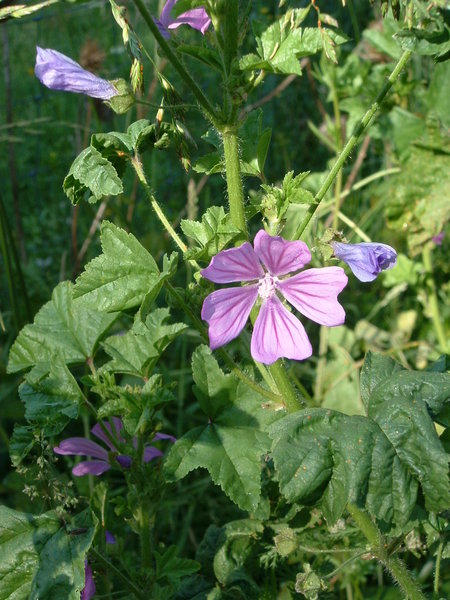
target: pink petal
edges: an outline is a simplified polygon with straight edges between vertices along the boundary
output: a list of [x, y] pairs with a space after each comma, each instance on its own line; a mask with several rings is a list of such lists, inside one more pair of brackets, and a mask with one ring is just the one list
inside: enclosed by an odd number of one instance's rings
[[90, 456], [107, 461], [108, 459], [108, 452], [98, 444], [85, 438], [79, 437], [72, 437], [64, 440], [60, 442], [59, 446], [54, 447], [54, 453], [62, 455], [77, 455]]
[[209, 332], [210, 346], [213, 350], [227, 343], [238, 336], [243, 329], [258, 295], [258, 290], [256, 284], [251, 286], [228, 288], [218, 290], [210, 294], [204, 301], [201, 315], [202, 319], [209, 323]]
[[298, 319], [287, 310], [276, 296], [272, 296], [263, 303], [255, 323], [251, 343], [251, 354], [254, 360], [266, 364], [271, 364], [279, 358], [284, 357], [302, 361], [312, 355], [312, 348], [304, 328]]
[[278, 236], [271, 236], [261, 229], [255, 237], [254, 242], [255, 251], [258, 257], [267, 268], [272, 275], [284, 275], [288, 273], [296, 271], [304, 267], [311, 259], [311, 254], [306, 244], [301, 241], [288, 241]]
[[264, 276], [264, 272], [258, 258], [249, 242], [244, 242], [241, 246], [222, 251], [213, 257], [208, 267], [201, 271], [202, 276], [216, 283], [227, 283], [256, 280]]
[[337, 326], [343, 324], [345, 320], [345, 311], [337, 300], [337, 296], [347, 284], [348, 279], [341, 267], [326, 267], [324, 268], [313, 268], [286, 279], [278, 283], [278, 287], [286, 299], [301, 313], [312, 320], [322, 325], [331, 326]]
[[88, 474], [90, 474], [98, 476], [110, 469], [109, 463], [101, 460], [96, 460], [92, 461], [82, 461], [72, 469], [72, 474], [76, 476], [82, 476]]
[[[104, 427], [111, 433], [112, 437], [117, 439], [120, 443], [125, 443], [124, 438], [120, 434], [123, 427], [123, 424], [120, 418], [116, 417], [112, 417], [114, 431], [112, 430], [109, 421], [103, 421]], [[91, 433], [100, 439], [113, 451], [117, 451], [117, 449], [112, 443], [108, 436], [105, 433], [99, 423], [98, 423], [91, 429]]]
[[168, 25], [168, 29], [174, 29], [181, 25], [185, 24], [195, 29], [200, 31], [204, 35], [206, 31], [211, 23], [211, 20], [206, 12], [204, 8], [199, 8], [195, 9], [192, 9], [181, 14]]
[[166, 28], [169, 26], [172, 21], [170, 14], [173, 7], [176, 4], [177, 0], [167, 0], [163, 8], [159, 19], [161, 24]]

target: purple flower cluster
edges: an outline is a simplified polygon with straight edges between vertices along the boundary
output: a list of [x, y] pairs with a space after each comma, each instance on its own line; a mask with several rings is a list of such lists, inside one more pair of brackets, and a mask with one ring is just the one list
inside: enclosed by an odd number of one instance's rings
[[302, 360], [312, 355], [312, 348], [303, 325], [282, 302], [284, 298], [303, 315], [322, 325], [337, 326], [344, 323], [346, 312], [336, 299], [348, 281], [342, 267], [311, 268], [303, 272], [287, 276], [300, 270], [312, 259], [307, 244], [301, 241], [287, 241], [278, 236], [273, 237], [262, 230], [255, 236], [254, 247], [247, 242], [239, 247], [222, 251], [212, 258], [209, 266], [201, 271], [202, 276], [215, 283], [224, 284], [242, 282], [248, 284], [240, 287], [229, 287], [215, 291], [205, 299], [202, 309], [202, 318], [209, 323], [210, 348], [214, 349], [226, 344], [241, 333], [255, 303], [260, 303], [260, 309], [254, 325], [251, 343], [251, 354], [255, 361], [270, 365], [281, 357]]
[[[76, 465], [72, 470], [73, 475], [78, 476], [89, 474], [98, 476], [110, 469], [114, 465], [119, 465], [123, 468], [130, 468], [132, 463], [132, 457], [120, 453], [119, 446], [125, 444], [126, 440], [122, 437], [121, 432], [123, 425], [121, 419], [113, 416], [113, 430], [108, 422], [103, 421], [103, 425], [110, 434], [110, 438], [105, 432], [101, 426], [97, 424], [91, 429], [91, 433], [104, 442], [108, 446], [109, 451], [97, 443], [86, 438], [78, 437], [69, 438], [62, 441], [58, 446], [54, 447], [54, 453], [61, 455], [76, 455], [93, 457], [96, 460], [91, 460], [83, 461]], [[148, 462], [155, 458], [162, 456], [163, 454], [159, 449], [151, 445], [147, 445], [144, 450], [144, 454], [143, 458], [144, 462]], [[170, 435], [162, 433], [157, 433], [152, 440], [168, 439], [174, 442], [175, 438]], [[134, 439], [132, 444], [137, 445], [136, 439]], [[117, 440], [114, 444], [111, 440]]]

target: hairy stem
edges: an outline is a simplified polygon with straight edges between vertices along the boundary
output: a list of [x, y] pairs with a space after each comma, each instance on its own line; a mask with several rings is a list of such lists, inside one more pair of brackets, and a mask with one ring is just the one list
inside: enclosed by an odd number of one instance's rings
[[239, 154], [239, 147], [237, 133], [233, 130], [227, 130], [222, 133], [224, 156], [226, 178], [231, 220], [233, 224], [243, 233], [240, 242], [248, 239], [248, 233], [244, 210], [244, 199]]
[[398, 557], [389, 555], [386, 549], [385, 541], [381, 533], [376, 525], [365, 512], [361, 510], [349, 502], [347, 509], [356, 524], [368, 541], [370, 546], [370, 551], [385, 567], [402, 590], [405, 596], [409, 600], [425, 600], [425, 597], [420, 590], [418, 585], [409, 572], [404, 564]]
[[201, 89], [191, 76], [186, 68], [178, 58], [170, 45], [161, 34], [151, 15], [144, 4], [143, 0], [133, 0], [138, 10], [166, 56], [195, 97], [200, 106], [201, 106], [212, 123], [216, 123], [216, 116], [215, 111], [212, 105]]
[[407, 49], [402, 55], [373, 103], [357, 125], [354, 130], [325, 180], [322, 184], [315, 197], [315, 203], [311, 204], [302, 222], [295, 233], [292, 239], [299, 239], [307, 227], [331, 185], [361, 136], [371, 123], [375, 115], [380, 108], [382, 102], [394, 83], [409, 60], [411, 56], [412, 52]]
[[[167, 218], [159, 204], [155, 198], [149, 186], [140, 160], [138, 156], [136, 156], [130, 160], [133, 167], [140, 181], [143, 186], [149, 200], [153, 209], [160, 221], [175, 243], [180, 248], [183, 253], [187, 251], [187, 246], [181, 239], [176, 232]], [[196, 268], [200, 271], [200, 267], [195, 260], [188, 261]]]
[[283, 399], [283, 403], [288, 413], [296, 412], [304, 407], [292, 384], [282, 362], [279, 360], [268, 367], [269, 371], [272, 376]]

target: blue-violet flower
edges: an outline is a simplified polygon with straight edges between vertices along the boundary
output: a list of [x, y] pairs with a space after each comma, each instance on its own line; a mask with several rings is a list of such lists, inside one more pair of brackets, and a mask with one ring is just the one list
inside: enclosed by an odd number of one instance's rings
[[80, 596], [80, 600], [89, 600], [95, 595], [96, 589], [95, 580], [94, 582], [92, 570], [86, 559], [85, 559], [85, 584]]
[[287, 241], [278, 236], [271, 236], [261, 229], [255, 237], [254, 246], [247, 242], [238, 247], [222, 251], [212, 258], [209, 266], [201, 271], [202, 276], [216, 283], [249, 282], [249, 285], [225, 288], [213, 292], [204, 300], [201, 316], [209, 325], [210, 348], [215, 349], [229, 342], [241, 333], [253, 307], [258, 298], [261, 304], [259, 313], [254, 325], [251, 343], [251, 355], [255, 360], [265, 364], [271, 364], [281, 357], [302, 360], [312, 355], [312, 348], [303, 325], [282, 302], [284, 298], [305, 316], [322, 325], [335, 326], [343, 324], [345, 319], [344, 308], [337, 302], [337, 296], [346, 285], [348, 279], [341, 267], [314, 268], [286, 277], [289, 273], [296, 273], [312, 260], [307, 244], [301, 241]]
[[347, 264], [358, 279], [363, 282], [369, 282], [374, 280], [382, 270], [386, 270], [395, 266], [397, 258], [397, 253], [391, 246], [380, 243], [366, 243], [348, 244], [336, 242], [331, 242], [335, 256]]
[[53, 49], [45, 49], [37, 47], [35, 74], [40, 81], [47, 87], [54, 90], [66, 91], [85, 94], [98, 99], [108, 100], [117, 95], [118, 91], [111, 82], [107, 81], [84, 69], [77, 63], [63, 54]]

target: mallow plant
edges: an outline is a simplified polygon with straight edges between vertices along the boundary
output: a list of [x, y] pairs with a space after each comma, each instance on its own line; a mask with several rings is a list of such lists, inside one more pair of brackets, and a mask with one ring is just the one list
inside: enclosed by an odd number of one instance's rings
[[[134, 234], [105, 219], [100, 227], [101, 254], [88, 263], [75, 282], [63, 281], [11, 346], [8, 372], [24, 374], [19, 390], [27, 423], [15, 426], [10, 446], [12, 464], [28, 479], [28, 491], [42, 502], [35, 515], [0, 506], [0, 597], [5, 599], [170, 598], [306, 598], [352, 596], [346, 568], [359, 564], [358, 578], [376, 576], [396, 582], [399, 598], [424, 599], [421, 583], [402, 560], [418, 527], [427, 532], [434, 592], [438, 598], [448, 524], [445, 515], [450, 503], [444, 429], [448, 427], [450, 382], [442, 359], [429, 371], [409, 370], [386, 354], [367, 353], [358, 380], [364, 413], [348, 415], [313, 403], [299, 376], [303, 365], [314, 372], [320, 352], [317, 333], [346, 323], [347, 284], [369, 286], [397, 263], [387, 234], [382, 242], [345, 243], [344, 233], [318, 225], [341, 172], [421, 42], [431, 19], [442, 25], [440, 3], [431, 3], [425, 20], [420, 2], [391, 2], [397, 17], [415, 20], [399, 37], [398, 57], [381, 89], [341, 145], [319, 185], [308, 185], [308, 173], [287, 173], [281, 185], [269, 185], [263, 175], [271, 134], [261, 127], [261, 110], [245, 111], [248, 100], [267, 77], [301, 75], [300, 59], [322, 53], [324, 61], [337, 61], [339, 47], [348, 41], [331, 16], [321, 14], [320, 2], [280, 3], [279, 17], [264, 27], [254, 27], [252, 47], [247, 51], [253, 3], [234, 0], [167, 0], [159, 15], [142, 0], [133, 0], [134, 19], [143, 21], [172, 70], [160, 77], [166, 110], [148, 108], [148, 117], [130, 123], [126, 131], [98, 132], [71, 165], [62, 187], [73, 205], [122, 194], [127, 170], [134, 174], [163, 231], [171, 237], [173, 252], [154, 258]], [[227, 189], [196, 220], [185, 219], [175, 228], [154, 193], [147, 171], [149, 155], [173, 145], [182, 155], [188, 143], [187, 125], [169, 114], [177, 94], [170, 73], [198, 108], [215, 151], [193, 165], [197, 171], [224, 177]], [[136, 72], [155, 68], [130, 16], [111, 0], [111, 9], [136, 68], [131, 83], [108, 81], [88, 72], [57, 49], [37, 48], [35, 74], [51, 90], [83, 94], [106, 101], [117, 112], [131, 111], [141, 99]], [[214, 485], [203, 489], [237, 507], [228, 523], [218, 513], [210, 525], [205, 514], [205, 538], [188, 558], [163, 537], [167, 508], [179, 501], [183, 477], [198, 469], [206, 469]], [[182, 338], [194, 345], [190, 367], [196, 425], [174, 435], [173, 384], [164, 363]], [[218, 77], [208, 96], [188, 66], [196, 59]], [[258, 193], [248, 200], [243, 183], [248, 175], [264, 181]]]

